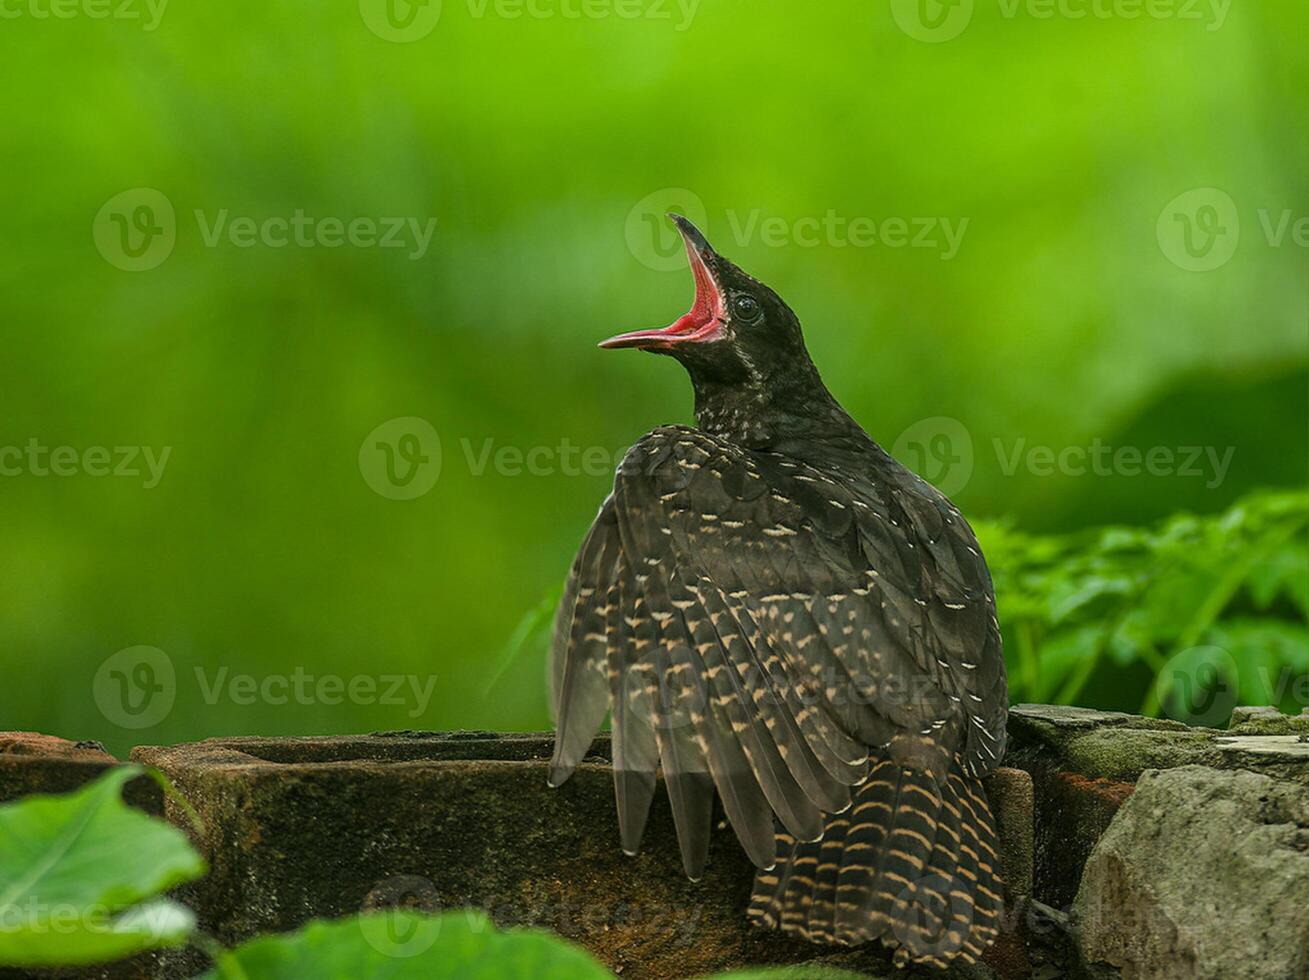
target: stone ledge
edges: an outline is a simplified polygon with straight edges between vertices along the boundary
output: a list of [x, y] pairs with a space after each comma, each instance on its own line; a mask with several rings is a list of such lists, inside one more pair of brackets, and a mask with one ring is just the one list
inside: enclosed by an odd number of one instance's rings
[[[618, 846], [607, 739], [601, 737], [569, 783], [555, 791], [545, 785], [553, 738], [547, 734], [395, 732], [314, 738], [224, 738], [171, 747], [138, 747], [131, 758], [163, 769], [205, 822], [196, 832], [148, 779], [133, 784], [144, 805], [190, 831], [213, 871], [177, 896], [195, 908], [205, 929], [228, 944], [260, 932], [292, 929], [313, 916], [337, 916], [392, 903], [430, 909], [479, 905], [503, 924], [542, 924], [586, 946], [625, 978], [680, 978], [747, 965], [823, 963], [877, 977], [893, 975], [879, 946], [846, 951], [792, 941], [749, 927], [742, 914], [754, 872], [719, 812], [705, 880], [692, 884], [682, 874], [667, 802], [655, 800], [641, 854], [626, 859]], [[1122, 815], [1132, 813], [1137, 788], [1169, 772], [1205, 774], [1214, 787], [1265, 779], [1276, 799], [1309, 788], [1309, 714], [1288, 718], [1263, 709], [1238, 709], [1229, 731], [1188, 728], [1176, 722], [1085, 709], [1022, 705], [1011, 711], [1009, 754], [987, 785], [1000, 830], [1009, 915], [1005, 932], [982, 966], [933, 976], [975, 979], [1117, 976], [1116, 963], [1130, 976], [1148, 977], [1160, 955], [1149, 931], [1132, 933], [1131, 914], [1115, 920], [1114, 882], [1098, 870], [1137, 850], [1186, 855], [1186, 845], [1140, 844]], [[95, 745], [18, 732], [0, 736], [0, 800], [28, 793], [70, 791], [119, 762]], [[1224, 915], [1186, 917], [1186, 899], [1204, 884], [1184, 868], [1140, 852], [1131, 892], [1137, 909], [1151, 893], [1168, 894], [1191, 933], [1210, 921], [1220, 937], [1180, 938], [1196, 961], [1191, 977], [1222, 978], [1205, 964], [1220, 961]], [[168, 978], [194, 975], [203, 965], [197, 953], [171, 953], [94, 970], [58, 972], [59, 977]], [[1267, 882], [1258, 876], [1259, 854], [1232, 847], [1232, 865], [1255, 889], [1241, 901], [1254, 908]], [[1108, 896], [1092, 933], [1087, 915], [1069, 915], [1078, 888]], [[1197, 853], [1207, 847], [1205, 813], [1183, 813], [1173, 822], [1195, 836]], [[1223, 803], [1225, 813], [1260, 813], [1237, 804]], [[1308, 894], [1289, 897], [1294, 908], [1309, 908]], [[1077, 944], [1093, 962], [1078, 963]], [[1293, 889], [1306, 879], [1290, 873]]]
[[[93, 780], [107, 770], [123, 763], [107, 752], [99, 742], [70, 740], [31, 732], [0, 732], [0, 804], [34, 793], [53, 794], [71, 792]], [[125, 791], [125, 800], [155, 815], [163, 814], [162, 794], [157, 784], [148, 777], [130, 781]]]
[[1020, 705], [1011, 708], [1009, 724], [1010, 744], [1004, 763], [1031, 773], [1035, 792], [1035, 878], [1032, 895], [1041, 902], [1066, 912], [1076, 894], [1087, 859], [1144, 771], [1199, 765], [1218, 770], [1247, 770], [1309, 786], [1309, 744], [1299, 743], [1301, 729], [1309, 733], [1309, 714], [1287, 717], [1271, 709], [1238, 708], [1233, 717], [1235, 727], [1227, 731], [1189, 727], [1179, 722], [1068, 706]]
[[1309, 976], [1309, 787], [1248, 771], [1188, 766], [1145, 773], [1088, 860], [1073, 911], [1079, 945], [1087, 962], [1108, 964], [1135, 980], [1276, 980]]
[[[679, 978], [750, 965], [822, 962], [881, 977], [889, 968], [880, 947], [846, 951], [791, 940], [751, 927], [743, 916], [754, 871], [719, 811], [705, 878], [694, 884], [683, 876], [667, 801], [655, 799], [640, 855], [627, 859], [619, 849], [607, 739], [601, 738], [565, 786], [553, 791], [545, 783], [554, 739], [548, 734], [400, 733], [316, 738], [224, 738], [179, 746], [137, 748], [131, 757], [164, 770], [205, 823], [195, 842], [212, 866], [208, 878], [182, 889], [179, 897], [197, 910], [203, 927], [221, 941], [232, 944], [259, 932], [288, 930], [315, 916], [337, 916], [396, 901], [430, 909], [472, 905], [485, 909], [500, 923], [544, 925], [586, 947], [625, 978]], [[1012, 898], [1024, 898], [1031, 883], [1031, 784], [1025, 772], [1003, 769], [990, 778]], [[1010, 943], [1000, 959], [1026, 964], [1019, 944]], [[982, 967], [954, 972], [957, 977], [990, 977], [994, 973]], [[195, 960], [177, 959], [179, 974], [195, 967]]]

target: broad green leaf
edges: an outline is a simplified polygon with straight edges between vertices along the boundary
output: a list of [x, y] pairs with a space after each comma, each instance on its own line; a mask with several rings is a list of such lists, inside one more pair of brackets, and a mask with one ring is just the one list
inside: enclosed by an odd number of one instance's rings
[[0, 964], [13, 966], [76, 965], [108, 961], [149, 949], [184, 942], [194, 926], [193, 914], [182, 906], [156, 897], [168, 888], [204, 874], [205, 864], [180, 831], [125, 804], [121, 796], [124, 783], [146, 771], [140, 766], [122, 766], [111, 769], [94, 782], [71, 794], [30, 796], [0, 807]]
[[583, 951], [546, 932], [535, 930], [498, 931], [484, 914], [475, 910], [449, 911], [435, 917], [408, 910], [395, 909], [365, 914], [337, 921], [313, 921], [295, 933], [257, 938], [221, 956], [205, 980], [353, 980], [366, 977], [372, 980], [613, 980], [613, 975]]
[[867, 974], [859, 974], [827, 966], [805, 964], [800, 966], [741, 971], [718, 975], [704, 980], [867, 980]]
[[1302, 535], [1283, 545], [1252, 569], [1247, 584], [1257, 607], [1262, 610], [1270, 606], [1279, 595], [1284, 594], [1298, 605], [1301, 611], [1309, 616], [1309, 550], [1305, 546]]

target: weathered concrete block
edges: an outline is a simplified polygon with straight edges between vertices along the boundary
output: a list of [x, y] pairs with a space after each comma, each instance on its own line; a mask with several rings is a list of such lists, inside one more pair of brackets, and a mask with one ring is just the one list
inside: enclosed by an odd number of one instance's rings
[[1248, 707], [1242, 706], [1234, 709], [1229, 724], [1229, 732], [1233, 734], [1246, 735], [1309, 735], [1309, 708], [1305, 708], [1299, 715], [1284, 715], [1275, 707], [1262, 706]]
[[1081, 950], [1088, 964], [1111, 964], [1128, 980], [1284, 980], [1309, 976], [1309, 791], [1302, 785], [1246, 771], [1222, 771], [1190, 766], [1144, 774], [1089, 859], [1073, 909]]
[[1147, 769], [1166, 769], [1189, 765], [1203, 765], [1219, 769], [1248, 769], [1274, 777], [1309, 782], [1309, 773], [1298, 758], [1263, 750], [1276, 743], [1244, 743], [1235, 747], [1226, 741], [1237, 735], [1285, 737], [1301, 733], [1299, 717], [1278, 716], [1274, 727], [1270, 716], [1260, 714], [1256, 720], [1229, 731], [1186, 726], [1176, 721], [1072, 707], [1040, 705], [1018, 705], [1011, 709], [1009, 724], [1011, 744], [1005, 763], [1030, 770], [1035, 767], [1074, 772], [1087, 777], [1133, 782]]
[[1001, 871], [1004, 880], [1007, 904], [1013, 905], [1032, 894], [1033, 882], [1034, 844], [1034, 792], [1031, 774], [1019, 769], [1002, 767], [994, 771], [984, 782], [988, 799], [997, 822], [1002, 864]]
[[[95, 779], [111, 767], [122, 764], [97, 742], [85, 741], [76, 742], [58, 737], [29, 732], [0, 732], [0, 804], [33, 793], [58, 794], [72, 791]], [[128, 784], [125, 794], [126, 801], [154, 814], [162, 814], [162, 795], [156, 783], [148, 779], [137, 779]]]
[[[704, 880], [693, 884], [682, 874], [672, 819], [665, 800], [655, 800], [640, 855], [627, 859], [620, 850], [605, 739], [562, 788], [551, 791], [545, 782], [552, 741], [545, 735], [400, 734], [325, 738], [227, 738], [168, 748], [138, 748], [132, 758], [162, 768], [205, 822], [195, 841], [212, 866], [207, 878], [183, 889], [179, 897], [197, 910], [203, 927], [224, 943], [235, 943], [258, 932], [289, 930], [315, 916], [338, 916], [396, 903], [431, 909], [470, 906], [486, 909], [500, 924], [542, 924], [581, 944], [626, 978], [683, 978], [746, 965], [823, 962], [879, 976], [891, 973], [879, 946], [846, 951], [789, 940], [748, 925], [744, 913], [754, 871], [720, 813]], [[1013, 771], [991, 778], [1007, 849], [1005, 863], [1019, 888], [1031, 887], [1030, 831], [1008, 826], [1015, 820], [1031, 824], [1029, 779]], [[949, 974], [976, 978], [994, 976], [981, 966]]]
[[1309, 785], [1309, 769], [1300, 753], [1309, 753], [1309, 744], [1300, 744], [1296, 734], [1263, 734], [1270, 731], [1297, 730], [1302, 720], [1260, 710], [1239, 709], [1234, 719], [1238, 727], [1228, 731], [1189, 727], [1174, 721], [1069, 706], [1019, 705], [1011, 709], [1009, 725], [1010, 743], [1005, 763], [1029, 771], [1034, 783], [1036, 823], [1034, 896], [1041, 902], [1065, 911], [1075, 896], [1087, 858], [1144, 771], [1199, 764], [1221, 770], [1245, 769]]

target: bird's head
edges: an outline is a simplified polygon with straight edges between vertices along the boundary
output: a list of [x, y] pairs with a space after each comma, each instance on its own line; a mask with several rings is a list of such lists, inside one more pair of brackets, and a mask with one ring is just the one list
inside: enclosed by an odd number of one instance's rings
[[694, 225], [682, 215], [670, 214], [686, 245], [695, 284], [695, 298], [690, 311], [667, 327], [623, 333], [599, 343], [602, 348], [635, 348], [673, 356], [685, 366], [694, 381], [720, 385], [759, 384], [808, 361], [798, 318], [775, 292], [717, 253]]

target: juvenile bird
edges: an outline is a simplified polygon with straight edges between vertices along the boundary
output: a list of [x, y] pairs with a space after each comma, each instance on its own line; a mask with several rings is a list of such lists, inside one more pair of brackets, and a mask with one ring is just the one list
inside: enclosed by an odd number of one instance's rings
[[645, 435], [627, 454], [572, 567], [554, 630], [551, 677], [557, 731], [549, 781], [557, 787], [571, 774], [611, 711], [614, 780], [622, 848], [636, 853], [660, 770], [666, 784], [686, 874], [698, 880], [706, 864], [715, 791], [742, 847], [757, 868], [748, 917], [817, 943], [854, 944], [881, 939], [900, 963], [973, 962], [996, 935], [1002, 910], [995, 825], [980, 778], [997, 765], [1006, 744], [1007, 688], [991, 578], [975, 538], [958, 509], [938, 491], [895, 461], [836, 403], [809, 357], [797, 317], [777, 294], [716, 253], [689, 220], [672, 214], [685, 242], [696, 286], [693, 308], [669, 327], [626, 333], [602, 342], [604, 348], [636, 348], [675, 357], [690, 373], [697, 426], [662, 426]]

